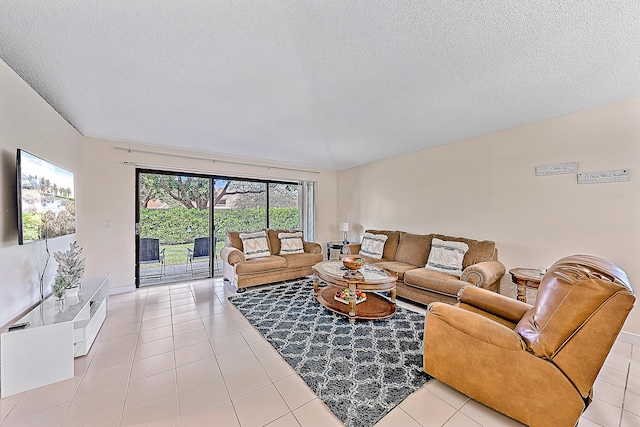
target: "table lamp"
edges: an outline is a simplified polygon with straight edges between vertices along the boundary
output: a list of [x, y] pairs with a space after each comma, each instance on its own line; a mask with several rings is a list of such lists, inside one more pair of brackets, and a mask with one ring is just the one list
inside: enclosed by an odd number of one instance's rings
[[342, 243], [345, 245], [349, 243], [348, 238], [348, 233], [352, 228], [352, 224], [347, 222], [341, 222], [339, 226], [339, 230], [344, 232], [343, 241]]

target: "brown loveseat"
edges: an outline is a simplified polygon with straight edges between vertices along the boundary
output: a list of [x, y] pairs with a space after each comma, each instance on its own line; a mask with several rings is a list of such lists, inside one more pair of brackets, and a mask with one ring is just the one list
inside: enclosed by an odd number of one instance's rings
[[593, 256], [577, 255], [558, 260], [541, 280], [534, 306], [500, 295], [472, 287], [464, 288], [458, 305], [435, 303], [430, 305], [426, 315], [424, 339], [424, 371], [475, 400], [533, 427], [573, 427], [592, 399], [594, 382], [635, 301], [635, 296], [626, 274], [614, 264]]
[[[383, 249], [382, 259], [375, 259], [364, 257], [369, 263], [374, 263], [378, 266], [398, 273], [397, 295], [426, 305], [435, 301], [446, 302], [452, 304], [457, 302], [456, 296], [461, 289], [468, 285], [472, 285], [499, 293], [500, 280], [506, 271], [503, 264], [497, 260], [497, 250], [493, 241], [480, 241], [436, 234], [420, 235], [399, 231], [377, 230], [367, 230], [366, 233], [379, 234], [384, 234], [388, 236]], [[460, 277], [438, 271], [428, 270], [424, 268], [428, 260], [433, 237], [444, 241], [465, 242], [469, 248], [464, 257], [462, 264], [463, 271]], [[343, 255], [358, 255], [362, 244], [350, 244], [343, 247]]]
[[238, 232], [232, 231], [226, 233], [225, 244], [220, 253], [223, 264], [223, 276], [238, 288], [238, 292], [243, 292], [245, 287], [253, 286], [302, 277], [313, 274], [312, 266], [323, 260], [321, 245], [316, 243], [303, 241], [304, 253], [290, 254], [280, 254], [280, 240], [277, 234], [291, 231], [283, 230], [266, 229], [267, 235], [267, 241], [271, 255], [257, 258], [246, 259], [243, 250], [243, 245]]

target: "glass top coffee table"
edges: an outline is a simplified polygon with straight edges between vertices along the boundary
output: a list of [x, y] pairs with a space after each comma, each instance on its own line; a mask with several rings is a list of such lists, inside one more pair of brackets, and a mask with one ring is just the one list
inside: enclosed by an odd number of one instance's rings
[[[369, 264], [356, 271], [347, 270], [340, 261], [324, 261], [314, 265], [314, 293], [321, 304], [332, 311], [349, 317], [349, 322], [355, 322], [356, 319], [365, 320], [383, 319], [393, 317], [396, 311], [396, 288], [397, 274]], [[351, 298], [348, 304], [336, 300], [334, 296], [345, 288], [349, 289], [349, 295], [356, 295], [356, 290], [366, 293], [366, 300], [357, 304], [355, 298]], [[373, 292], [390, 292], [390, 300], [379, 295]], [[330, 285], [319, 290], [319, 282], [320, 278]]]

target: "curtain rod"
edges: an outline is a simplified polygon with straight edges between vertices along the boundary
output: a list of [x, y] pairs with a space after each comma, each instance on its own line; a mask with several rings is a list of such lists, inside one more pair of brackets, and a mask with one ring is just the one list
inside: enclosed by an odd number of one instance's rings
[[315, 181], [303, 180], [292, 178], [276, 178], [264, 175], [250, 174], [241, 174], [225, 172], [216, 172], [212, 170], [191, 168], [174, 167], [170, 166], [142, 163], [137, 162], [123, 161], [122, 164], [128, 166], [132, 166], [138, 168], [168, 172], [187, 173], [192, 173], [206, 175], [210, 175], [220, 173], [222, 177], [231, 178], [247, 178], [271, 181], [280, 181], [300, 184], [304, 182], [317, 182]]
[[[166, 153], [147, 150], [115, 146], [115, 149], [126, 151], [130, 153], [133, 152], [166, 156], [176, 158], [195, 160], [203, 160], [210, 161], [214, 163], [220, 163], [244, 166], [260, 167], [262, 168], [280, 170], [309, 173], [320, 175], [319, 171], [291, 168], [276, 166], [270, 166], [251, 163], [216, 159], [207, 158], [192, 156]], [[128, 161], [123, 163], [128, 164]]]

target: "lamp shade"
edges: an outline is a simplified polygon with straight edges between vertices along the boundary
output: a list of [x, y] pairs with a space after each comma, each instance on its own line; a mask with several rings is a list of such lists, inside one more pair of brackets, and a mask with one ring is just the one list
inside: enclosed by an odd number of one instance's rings
[[352, 227], [352, 224], [347, 222], [343, 222], [339, 224], [339, 230], [342, 231], [350, 231]]

